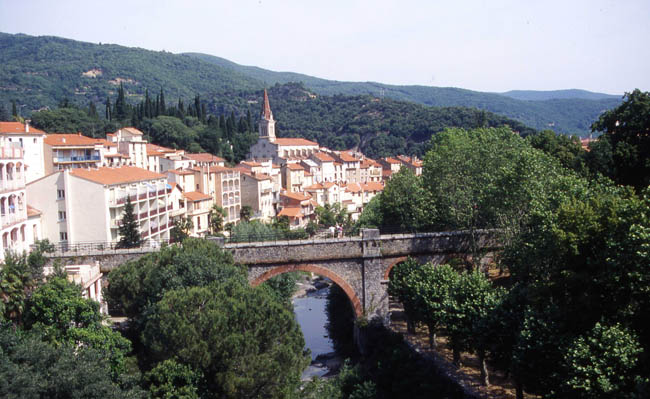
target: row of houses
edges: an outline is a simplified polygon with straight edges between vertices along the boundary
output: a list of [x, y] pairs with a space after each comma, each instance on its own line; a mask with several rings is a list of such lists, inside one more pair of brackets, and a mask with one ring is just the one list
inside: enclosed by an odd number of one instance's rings
[[105, 138], [90, 138], [77, 133], [49, 134], [23, 123], [13, 122], [0, 122], [0, 206], [2, 222], [2, 254], [6, 250], [26, 251], [35, 240], [46, 238], [55, 243], [114, 242], [119, 240], [119, 230], [127, 200], [132, 203], [142, 239], [151, 242], [169, 239], [175, 220], [189, 217], [193, 225], [191, 236], [202, 236], [209, 232], [211, 210], [215, 204], [225, 211], [224, 223], [238, 223], [243, 207], [250, 208], [250, 218], [269, 223], [275, 217], [287, 216], [292, 228], [303, 227], [314, 218], [317, 206], [338, 205], [356, 219], [368, 202], [383, 190], [385, 182], [402, 167], [411, 168], [416, 175], [421, 173], [422, 164], [417, 158], [401, 157], [373, 160], [356, 151], [332, 151], [306, 139], [275, 137], [275, 123], [265, 90], [257, 143], [251, 147], [248, 159], [234, 166], [226, 166], [225, 159], [206, 153], [195, 154], [147, 143], [141, 131], [130, 127], [106, 134]]

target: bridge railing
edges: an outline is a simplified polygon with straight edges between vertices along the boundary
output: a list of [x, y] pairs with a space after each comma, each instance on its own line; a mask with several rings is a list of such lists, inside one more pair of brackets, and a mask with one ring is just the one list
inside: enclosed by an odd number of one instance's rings
[[[57, 244], [53, 244], [53, 250], [52, 255], [70, 255], [88, 253], [112, 253], [123, 252], [126, 250], [138, 251], [139, 250], [148, 250], [160, 248], [161, 246], [169, 244], [169, 240], [147, 240], [136, 246], [127, 248], [125, 247], [121, 247], [118, 242], [102, 241], [93, 241], [69, 243], [63, 242]], [[36, 248], [36, 246], [32, 244], [32, 250]]]

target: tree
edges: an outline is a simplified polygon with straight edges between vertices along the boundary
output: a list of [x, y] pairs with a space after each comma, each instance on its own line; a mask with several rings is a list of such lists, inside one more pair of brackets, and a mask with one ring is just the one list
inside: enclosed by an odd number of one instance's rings
[[619, 183], [633, 186], [638, 192], [650, 184], [650, 165], [647, 161], [650, 157], [650, 92], [644, 92], [636, 89], [630, 93], [625, 93], [624, 100], [617, 108], [604, 112], [597, 121], [592, 124], [592, 131], [604, 133], [599, 139], [609, 141], [612, 151], [613, 169], [606, 174]]
[[560, 390], [560, 396], [584, 399], [619, 398], [634, 398], [639, 397], [638, 386], [642, 383], [648, 383], [648, 379], [639, 378], [635, 372], [642, 349], [633, 333], [618, 325], [606, 327], [597, 322], [593, 329], [584, 335], [576, 338], [569, 344], [564, 356], [560, 377], [563, 381]]
[[177, 362], [173, 359], [168, 359], [159, 363], [150, 371], [145, 376], [145, 380], [152, 398], [166, 399], [171, 398], [199, 399], [198, 388], [201, 378], [201, 374], [193, 370], [188, 366]]
[[111, 371], [115, 378], [126, 371], [125, 360], [126, 356], [131, 349], [131, 343], [117, 332], [102, 324], [103, 319], [99, 310], [99, 303], [90, 299], [83, 298], [81, 294], [81, 288], [77, 285], [68, 281], [66, 277], [55, 276], [37, 289], [28, 301], [25, 319], [25, 329], [37, 330], [43, 334], [43, 339], [57, 347], [65, 345], [95, 349], [104, 353], [110, 364]]
[[18, 114], [16, 102], [15, 100], [12, 100], [12, 115], [14, 119], [18, 118]]
[[170, 232], [170, 242], [182, 242], [188, 237], [189, 237], [194, 227], [193, 222], [191, 217], [185, 216], [181, 217], [174, 221], [173, 229]]
[[423, 188], [422, 180], [406, 167], [402, 167], [399, 172], [393, 175], [381, 194], [381, 198], [379, 204], [381, 211], [382, 228], [388, 231], [400, 232], [409, 231], [417, 231], [429, 227], [433, 204], [429, 199], [428, 192]]
[[252, 207], [248, 205], [245, 205], [241, 207], [240, 212], [240, 217], [241, 221], [245, 222], [249, 222], [253, 212], [252, 211]]
[[449, 129], [431, 138], [431, 150], [425, 155], [423, 176], [425, 189], [436, 207], [433, 216], [433, 227], [440, 229], [469, 230], [473, 259], [481, 259], [475, 238], [475, 230], [485, 228], [499, 228], [502, 232], [502, 241], [507, 244], [528, 222], [531, 210], [548, 206], [548, 193], [557, 191], [566, 185], [565, 176], [572, 176], [571, 172], [560, 167], [557, 161], [543, 153], [530, 147], [524, 140], [507, 128], [492, 129], [476, 129], [468, 131], [460, 129]]
[[141, 244], [141, 239], [139, 231], [139, 224], [134, 213], [134, 209], [129, 195], [127, 197], [124, 212], [119, 228], [120, 239], [116, 247], [119, 248], [130, 248], [139, 247]]
[[73, 345], [63, 345], [56, 347], [44, 342], [38, 331], [21, 332], [3, 325], [0, 329], [0, 364], [2, 364], [0, 375], [0, 396], [7, 398], [30, 398], [45, 397], [54, 399], [75, 398], [117, 398], [139, 399], [147, 397], [137, 383], [137, 375], [122, 374], [116, 377], [111, 371], [107, 352]]
[[309, 363], [308, 357], [303, 351], [304, 341], [298, 325], [292, 312], [275, 300], [266, 289], [252, 288], [246, 282], [229, 281], [225, 283], [167, 291], [155, 307], [154, 314], [147, 323], [143, 335], [143, 343], [154, 358], [165, 359], [175, 356], [180, 362], [204, 374], [205, 389], [213, 395], [226, 398], [255, 397], [285, 397], [299, 386], [302, 369]]
[[226, 211], [221, 207], [216, 204], [214, 204], [210, 211], [208, 216], [210, 229], [211, 234], [217, 234], [223, 231], [223, 222], [226, 215]]
[[183, 243], [182, 247], [176, 246], [168, 246], [155, 253], [148, 254], [134, 261], [127, 262], [109, 274], [109, 286], [105, 293], [109, 307], [121, 312], [134, 321], [136, 329], [140, 328], [140, 324], [145, 317], [148, 309], [154, 304], [161, 299], [165, 291], [182, 287], [197, 286], [205, 285], [215, 281], [223, 281], [235, 278], [246, 281], [245, 270], [241, 267], [235, 266], [231, 255], [212, 242], [200, 239], [188, 238]]

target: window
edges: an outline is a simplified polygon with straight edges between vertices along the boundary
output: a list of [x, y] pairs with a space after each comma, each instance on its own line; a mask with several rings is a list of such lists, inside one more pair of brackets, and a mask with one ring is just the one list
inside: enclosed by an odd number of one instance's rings
[[201, 217], [197, 217], [197, 229], [199, 229], [200, 231], [201, 227]]
[[60, 241], [67, 241], [68, 237], [67, 236], [67, 232], [60, 232]]
[[64, 199], [65, 197], [65, 191], [60, 189], [58, 190], [57, 191], [57, 199]]
[[60, 211], [58, 212], [59, 220], [59, 221], [63, 221], [66, 220], [66, 212], [64, 211]]

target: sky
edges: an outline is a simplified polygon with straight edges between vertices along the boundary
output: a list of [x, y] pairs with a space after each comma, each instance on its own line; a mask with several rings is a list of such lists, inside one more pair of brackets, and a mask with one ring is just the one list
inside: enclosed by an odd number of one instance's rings
[[0, 32], [49, 35], [96, 43], [109, 43], [175, 53], [199, 52], [222, 57], [242, 65], [251, 65], [276, 71], [290, 71], [338, 81], [375, 81], [389, 84], [458, 87], [481, 91], [582, 89], [619, 95], [637, 88], [650, 92], [650, 0], [512, 0], [424, 0], [420, 1], [400, 0], [330, 0], [326, 1], [292, 0], [173, 1], [169, 0], [92, 1], [48, 0], [0, 0]]

